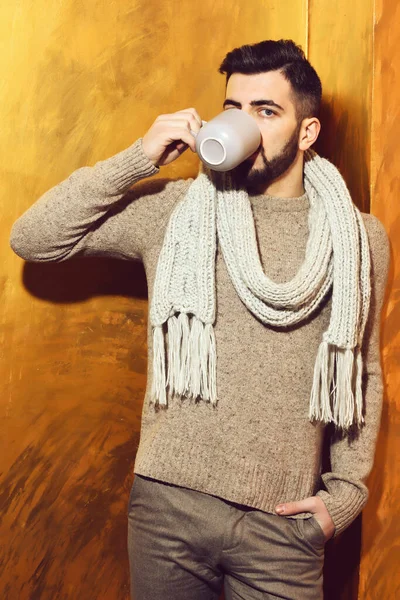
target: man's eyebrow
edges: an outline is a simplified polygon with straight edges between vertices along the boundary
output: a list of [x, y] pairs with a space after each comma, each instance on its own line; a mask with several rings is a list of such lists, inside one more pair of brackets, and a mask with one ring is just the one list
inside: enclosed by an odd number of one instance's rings
[[[254, 100], [250, 102], [251, 107], [252, 106], [272, 106], [284, 111], [283, 107], [282, 107], [276, 103], [272, 100], [262, 99], [259, 100]], [[227, 105], [232, 105], [238, 108], [242, 107], [241, 103], [232, 99], [226, 98], [223, 104], [223, 108]]]

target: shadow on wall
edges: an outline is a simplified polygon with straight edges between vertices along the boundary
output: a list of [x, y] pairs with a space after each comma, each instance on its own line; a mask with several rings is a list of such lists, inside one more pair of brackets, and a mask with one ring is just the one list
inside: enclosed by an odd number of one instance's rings
[[143, 265], [138, 261], [126, 261], [115, 259], [89, 257], [91, 258], [75, 258], [64, 262], [54, 263], [25, 263], [23, 273], [23, 283], [26, 289], [35, 297], [55, 303], [70, 303], [83, 301], [97, 295], [109, 295], [126, 296], [141, 299], [147, 299], [147, 283]]
[[338, 99], [334, 98], [329, 101], [322, 99], [320, 114], [321, 131], [314, 148], [317, 153], [331, 161], [338, 167], [346, 182], [354, 203], [362, 212], [370, 213], [369, 175], [369, 167], [368, 162], [370, 141], [368, 137], [368, 128], [355, 127], [352, 117], [353, 112], [357, 110], [358, 120], [364, 123], [368, 123], [367, 107], [361, 101], [353, 97]]

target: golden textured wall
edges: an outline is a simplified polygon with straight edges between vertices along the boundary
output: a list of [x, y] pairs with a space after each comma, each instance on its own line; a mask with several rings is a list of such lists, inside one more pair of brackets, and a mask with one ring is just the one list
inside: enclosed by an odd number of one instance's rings
[[[139, 434], [141, 408], [146, 382], [146, 340], [147, 306], [145, 274], [140, 264], [101, 259], [74, 260], [60, 265], [24, 264], [8, 247], [9, 232], [15, 219], [45, 191], [65, 178], [75, 169], [115, 154], [143, 135], [158, 114], [195, 106], [206, 121], [220, 111], [224, 93], [224, 78], [216, 71], [226, 52], [237, 46], [266, 39], [291, 38], [302, 45], [321, 76], [325, 92], [323, 113], [324, 125], [319, 150], [341, 166], [356, 203], [364, 211], [372, 210], [388, 227], [395, 247], [398, 211], [395, 160], [399, 132], [395, 125], [399, 89], [391, 63], [399, 43], [399, 14], [395, 14], [396, 0], [378, 0], [376, 40], [373, 36], [374, 0], [336, 1], [334, 11], [327, 0], [251, 0], [247, 2], [212, 0], [198, 2], [147, 0], [107, 2], [101, 0], [53, 2], [22, 0], [0, 5], [2, 83], [0, 87], [1, 141], [0, 331], [1, 339], [0, 388], [0, 537], [8, 542], [0, 545], [0, 596], [6, 600], [82, 598], [116, 600], [128, 599], [128, 569], [125, 544], [127, 500]], [[374, 471], [372, 498], [364, 521], [359, 598], [381, 599], [379, 595], [367, 595], [368, 585], [378, 591], [388, 575], [395, 581], [394, 564], [380, 552], [393, 542], [394, 517], [390, 522], [394, 467]], [[387, 384], [385, 427], [378, 450], [378, 460], [395, 462], [395, 450], [399, 445], [399, 422], [395, 402], [398, 375], [395, 362], [396, 334], [400, 320], [395, 301], [395, 274], [384, 337]], [[327, 556], [327, 581], [336, 582], [330, 598], [358, 598], [359, 519], [345, 537], [345, 547], [356, 550], [343, 563], [343, 545], [333, 546]], [[196, 171], [196, 157], [188, 152], [159, 176], [192, 176]]]
[[396, 0], [377, 0], [374, 21], [374, 74], [371, 157], [371, 212], [377, 215], [384, 224], [390, 236], [392, 265], [383, 316], [382, 341], [385, 388], [384, 409], [374, 468], [369, 481], [370, 491], [370, 500], [364, 511], [363, 520], [362, 550], [360, 572], [360, 597], [364, 600], [396, 600], [400, 595], [400, 520], [400, 301], [400, 78], [400, 3]]
[[[1, 130], [1, 293], [0, 316], [2, 359], [0, 369], [0, 486], [1, 538], [8, 542], [0, 545], [0, 596], [3, 600], [120, 599], [128, 598], [128, 569], [125, 545], [127, 502], [139, 432], [141, 409], [146, 381], [146, 337], [147, 309], [145, 277], [140, 265], [107, 260], [79, 260], [57, 265], [24, 264], [7, 246], [12, 222], [46, 190], [78, 168], [115, 154], [143, 135], [158, 114], [195, 106], [206, 120], [220, 111], [224, 95], [224, 78], [216, 71], [226, 52], [235, 46], [283, 34], [305, 43], [305, 15], [302, 5], [285, 6], [278, 0], [253, 2], [121, 0], [112, 3], [101, 0], [51, 2], [43, 0], [0, 3], [0, 24], [2, 41], [0, 98]], [[195, 173], [196, 157], [188, 153], [161, 175], [173, 176]]]
[[373, 0], [334, 0], [309, 0], [309, 59], [322, 79], [323, 89], [323, 104], [321, 114], [322, 128], [317, 150], [333, 161], [340, 169], [347, 182], [354, 201], [363, 212], [369, 212], [370, 145], [371, 131], [372, 49], [373, 43], [372, 30]]

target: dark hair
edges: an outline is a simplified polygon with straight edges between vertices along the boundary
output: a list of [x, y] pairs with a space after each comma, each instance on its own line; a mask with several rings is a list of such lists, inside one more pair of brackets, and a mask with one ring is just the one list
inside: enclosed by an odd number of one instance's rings
[[226, 85], [232, 73], [251, 74], [257, 74], [272, 71], [280, 71], [291, 84], [295, 97], [296, 113], [299, 120], [304, 118], [318, 115], [321, 101], [322, 89], [321, 82], [315, 70], [306, 58], [302, 48], [290, 40], [281, 40], [277, 41], [267, 40], [250, 45], [244, 45], [229, 52], [226, 56], [218, 69], [221, 74], [226, 73]]

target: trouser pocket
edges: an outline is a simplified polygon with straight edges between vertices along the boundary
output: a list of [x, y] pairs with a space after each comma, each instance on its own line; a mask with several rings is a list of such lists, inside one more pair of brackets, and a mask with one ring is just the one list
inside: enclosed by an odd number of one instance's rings
[[296, 524], [301, 537], [302, 537], [307, 544], [311, 546], [318, 551], [323, 551], [326, 544], [325, 535], [320, 525], [314, 516], [303, 519], [297, 519]]

